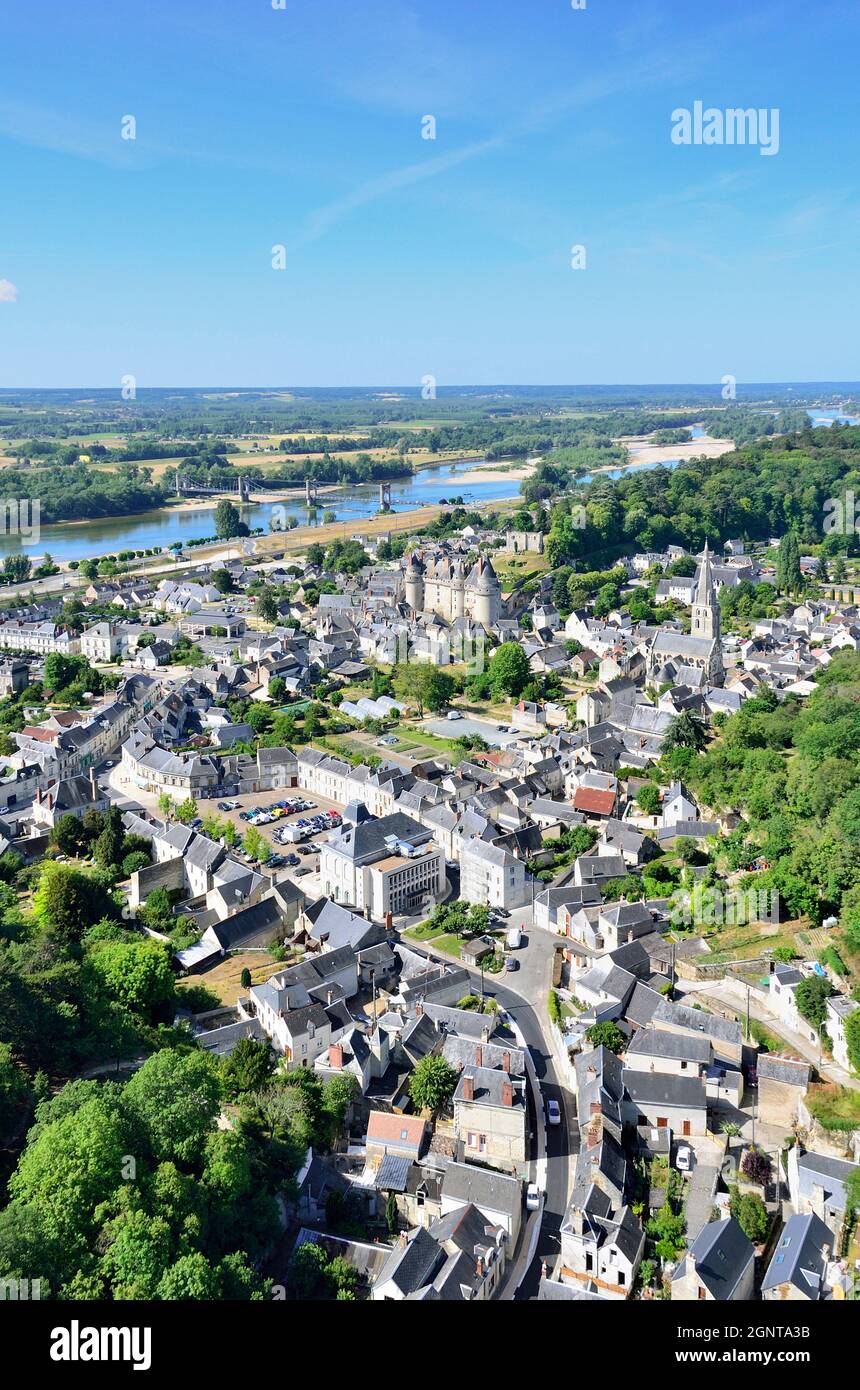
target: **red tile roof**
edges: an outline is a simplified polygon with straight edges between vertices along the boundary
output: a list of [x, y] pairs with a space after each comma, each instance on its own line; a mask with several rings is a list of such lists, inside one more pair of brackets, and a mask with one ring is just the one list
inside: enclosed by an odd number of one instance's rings
[[[379, 1140], [395, 1143], [401, 1142], [420, 1147], [425, 1132], [426, 1122], [419, 1117], [395, 1114], [374, 1110], [369, 1115], [367, 1131], [367, 1140]], [[405, 1130], [406, 1138], [401, 1138]]]
[[574, 809], [600, 815], [611, 815], [615, 802], [615, 791], [581, 787], [576, 790], [574, 798]]

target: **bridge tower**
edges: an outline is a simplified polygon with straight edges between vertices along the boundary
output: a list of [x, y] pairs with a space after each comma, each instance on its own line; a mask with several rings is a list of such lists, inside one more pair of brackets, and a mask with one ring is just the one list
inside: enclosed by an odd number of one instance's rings
[[240, 504], [247, 503], [250, 501], [250, 482], [246, 477], [240, 476], [238, 482], [238, 491]]
[[177, 467], [175, 471], [175, 477], [176, 497], [181, 498], [183, 494], [182, 489], [182, 483], [180, 471]]
[[391, 486], [390, 482], [381, 482], [379, 485], [379, 502], [380, 508], [390, 508], [391, 502]]
[[305, 479], [306, 503], [309, 506], [315, 504], [317, 500], [317, 494], [316, 483], [309, 479]]

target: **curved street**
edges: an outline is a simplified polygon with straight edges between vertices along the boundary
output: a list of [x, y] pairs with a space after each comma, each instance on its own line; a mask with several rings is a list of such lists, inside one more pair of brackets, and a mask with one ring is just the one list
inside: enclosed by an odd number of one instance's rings
[[[550, 986], [552, 959], [557, 939], [552, 934], [525, 924], [525, 945], [516, 953], [520, 968], [510, 976], [484, 975], [484, 995], [495, 997], [526, 1047], [533, 1063], [533, 1085], [528, 1089], [531, 1133], [531, 1176], [545, 1195], [541, 1211], [526, 1213], [516, 1249], [512, 1253], [499, 1296], [503, 1299], [531, 1299], [537, 1294], [543, 1260], [551, 1270], [560, 1253], [560, 1228], [568, 1200], [579, 1142], [575, 1097], [560, 1076], [549, 1035], [546, 1003]], [[558, 1100], [562, 1122], [556, 1126], [546, 1125], [546, 1099]], [[419, 949], [410, 941], [404, 942], [411, 951], [451, 961], [425, 944]], [[513, 912], [511, 922], [519, 922], [527, 913]]]

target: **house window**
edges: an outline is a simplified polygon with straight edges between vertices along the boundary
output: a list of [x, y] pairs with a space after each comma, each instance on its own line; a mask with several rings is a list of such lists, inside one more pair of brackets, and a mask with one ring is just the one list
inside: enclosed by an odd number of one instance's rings
[[668, 1121], [666, 1117], [657, 1116], [657, 1127], [660, 1128], [664, 1127], [668, 1127]]
[[702, 1300], [706, 1299], [706, 1291], [701, 1285], [698, 1290], [698, 1299]]
[[625, 1283], [625, 1275], [624, 1271], [619, 1270], [617, 1273], [617, 1280], [619, 1287], [623, 1287]]

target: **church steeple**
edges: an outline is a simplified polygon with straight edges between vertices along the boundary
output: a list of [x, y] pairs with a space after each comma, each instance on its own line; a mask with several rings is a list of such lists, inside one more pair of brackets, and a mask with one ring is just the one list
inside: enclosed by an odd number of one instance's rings
[[713, 578], [709, 548], [706, 541], [703, 552], [692, 610], [691, 629], [691, 636], [719, 642], [720, 637], [720, 610]]

